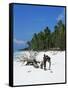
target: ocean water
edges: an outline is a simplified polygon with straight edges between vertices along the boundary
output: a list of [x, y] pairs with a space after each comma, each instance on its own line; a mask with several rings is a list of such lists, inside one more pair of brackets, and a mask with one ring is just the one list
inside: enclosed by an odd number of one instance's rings
[[21, 57], [23, 55], [24, 51], [16, 51], [15, 53], [14, 51], [13, 57], [14, 61], [18, 60], [18, 57]]

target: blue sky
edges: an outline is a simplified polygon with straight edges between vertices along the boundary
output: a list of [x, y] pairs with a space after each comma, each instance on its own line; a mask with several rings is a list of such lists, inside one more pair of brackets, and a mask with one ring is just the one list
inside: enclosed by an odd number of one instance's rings
[[58, 7], [44, 6], [25, 5], [15, 4], [14, 3], [13, 10], [14, 18], [13, 16], [14, 22], [13, 20], [14, 25], [13, 34], [14, 32], [13, 36], [14, 34], [13, 46], [14, 44], [14, 51], [25, 47], [27, 46], [26, 43], [27, 41], [31, 40], [32, 37], [34, 33], [37, 33], [44, 30], [44, 27], [45, 29], [47, 25], [50, 29], [52, 32], [54, 29], [54, 27], [56, 24], [60, 19], [64, 21], [65, 17], [65, 11], [64, 7]]

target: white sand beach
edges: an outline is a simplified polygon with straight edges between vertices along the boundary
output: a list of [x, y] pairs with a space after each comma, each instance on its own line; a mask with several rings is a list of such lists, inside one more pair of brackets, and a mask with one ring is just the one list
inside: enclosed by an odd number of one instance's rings
[[[42, 61], [43, 59], [43, 57], [44, 53], [49, 56], [50, 56], [51, 60], [51, 70], [46, 70], [45, 72], [45, 70], [40, 68], [36, 68], [30, 65], [27, 65], [27, 67], [24, 63], [23, 65], [23, 62], [20, 62], [14, 58], [15, 59], [13, 63], [14, 63], [13, 68], [13, 73], [14, 83], [13, 81], [14, 85], [24, 85], [39, 84], [43, 84], [54, 83], [58, 83], [63, 82], [61, 83], [65, 82], [65, 51], [46, 51], [48, 52], [41, 51], [41, 53], [40, 51], [36, 57], [37, 62], [38, 61]], [[17, 52], [17, 56], [20, 56], [24, 54], [24, 52], [29, 59], [29, 51], [23, 51], [18, 53]]]

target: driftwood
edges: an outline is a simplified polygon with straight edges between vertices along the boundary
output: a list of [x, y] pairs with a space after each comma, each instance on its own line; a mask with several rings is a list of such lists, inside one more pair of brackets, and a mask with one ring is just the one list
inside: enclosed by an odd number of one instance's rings
[[33, 65], [35, 68], [39, 68], [38, 63], [35, 59], [33, 60], [28, 60], [26, 64], [27, 65]]
[[33, 53], [33, 51], [29, 51], [30, 55], [29, 58], [25, 53], [21, 56], [18, 56], [16, 57], [18, 61], [18, 62], [22, 62], [24, 64], [26, 62], [25, 66], [26, 65], [32, 65], [36, 68], [40, 67], [38, 65], [38, 63], [41, 63], [39, 61], [35, 61], [37, 60], [35, 59], [38, 53], [36, 52]]

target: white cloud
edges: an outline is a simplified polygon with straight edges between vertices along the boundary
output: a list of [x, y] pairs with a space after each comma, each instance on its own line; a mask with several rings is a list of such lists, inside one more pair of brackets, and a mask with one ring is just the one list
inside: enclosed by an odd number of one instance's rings
[[21, 45], [19, 44], [21, 44], [25, 45], [26, 43], [26, 41], [22, 40], [20, 40], [14, 39], [14, 43]]

